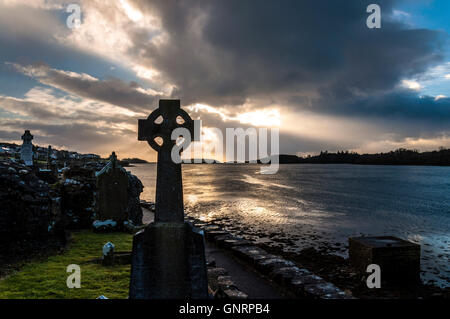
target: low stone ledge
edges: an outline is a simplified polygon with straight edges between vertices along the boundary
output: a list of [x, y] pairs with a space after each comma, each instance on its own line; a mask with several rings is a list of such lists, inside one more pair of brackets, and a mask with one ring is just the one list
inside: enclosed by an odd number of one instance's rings
[[307, 285], [304, 286], [305, 297], [313, 298], [318, 299], [350, 299], [350, 297], [343, 291], [332, 284], [323, 280], [321, 282]]
[[228, 240], [233, 240], [234, 237], [230, 234], [228, 233], [226, 234], [214, 237], [214, 242], [220, 247], [224, 247], [226, 246], [225, 241]]
[[254, 246], [231, 246], [231, 251], [240, 258], [244, 260], [251, 265], [257, 269], [264, 268], [259, 266], [263, 261], [277, 258], [277, 256], [268, 253], [264, 250], [258, 247]]
[[210, 287], [212, 291], [217, 291], [220, 287], [218, 278], [221, 277], [226, 276], [228, 275], [228, 271], [227, 273], [226, 269], [217, 267], [218, 268], [213, 267], [215, 268], [208, 268], [207, 271], [208, 275], [208, 279], [209, 287]]
[[[333, 284], [326, 281], [322, 278], [313, 274], [309, 271], [305, 269], [297, 267], [293, 262], [272, 254], [267, 253], [264, 249], [256, 246], [250, 241], [235, 237], [223, 230], [217, 225], [204, 223], [192, 218], [191, 219], [193, 224], [204, 230], [208, 241], [214, 242], [219, 246], [226, 248], [239, 258], [246, 262], [264, 275], [266, 275], [271, 278], [281, 286], [289, 290], [301, 298], [326, 299], [355, 299], [351, 295], [341, 290]], [[245, 299], [249, 296], [233, 288], [233, 283], [224, 268], [208, 268], [208, 277], [212, 284], [217, 289], [213, 291], [215, 298]], [[219, 276], [221, 279], [221, 285], [226, 286], [222, 288], [219, 285]], [[230, 289], [224, 289], [228, 285]]]
[[305, 269], [301, 269], [296, 266], [289, 266], [291, 267], [287, 267], [275, 268], [270, 274], [271, 278], [276, 282], [285, 286], [290, 286], [292, 282], [293, 279], [299, 277], [312, 274], [307, 270]]
[[218, 276], [217, 279], [217, 283], [219, 287], [220, 288], [224, 290], [231, 289], [237, 289], [237, 287], [233, 281], [232, 282], [231, 276]]
[[295, 266], [296, 265], [292, 262], [276, 256], [271, 255], [274, 257], [270, 258], [264, 259], [258, 261], [257, 265], [256, 265], [258, 270], [262, 272], [264, 274], [269, 274], [275, 270], [275, 269]]
[[193, 221], [195, 222], [191, 222], [195, 227], [203, 229], [204, 226], [207, 226], [207, 224], [203, 222]]
[[225, 231], [221, 230], [214, 230], [210, 231], [205, 231], [205, 235], [207, 240], [210, 241], [215, 241], [216, 237], [227, 235], [229, 235], [229, 233]]
[[224, 247], [230, 249], [235, 246], [250, 246], [254, 244], [250, 241], [242, 239], [238, 239], [234, 237], [231, 239], [227, 239], [223, 241]]
[[228, 299], [248, 299], [248, 295], [244, 293], [241, 291], [233, 289], [226, 289], [228, 290], [224, 290], [223, 292]]
[[205, 233], [213, 231], [217, 231], [222, 229], [217, 225], [211, 224], [212, 225], [207, 224], [204, 226], [195, 226], [201, 228]]
[[235, 284], [232, 279], [228, 274], [227, 270], [223, 268], [217, 267], [213, 267], [207, 269], [208, 275], [208, 289], [210, 293], [214, 299], [247, 299], [248, 295], [241, 291], [239, 289]]

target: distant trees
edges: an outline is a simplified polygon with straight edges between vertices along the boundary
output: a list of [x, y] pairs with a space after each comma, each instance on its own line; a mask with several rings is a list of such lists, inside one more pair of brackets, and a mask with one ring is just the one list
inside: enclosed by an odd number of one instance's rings
[[438, 151], [424, 152], [420, 153], [417, 149], [411, 150], [401, 148], [387, 153], [367, 154], [363, 154], [361, 155], [355, 152], [343, 151], [339, 151], [336, 153], [331, 153], [327, 151], [321, 151], [319, 155], [315, 156], [299, 157], [287, 155], [280, 155], [280, 163], [295, 163], [346, 164], [388, 165], [435, 165], [450, 166], [450, 149], [441, 146]]

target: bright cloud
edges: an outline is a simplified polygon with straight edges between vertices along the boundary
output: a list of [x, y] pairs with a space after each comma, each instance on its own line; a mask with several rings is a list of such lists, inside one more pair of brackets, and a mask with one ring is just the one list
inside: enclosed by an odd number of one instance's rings
[[423, 88], [421, 84], [416, 81], [410, 80], [403, 80], [402, 82], [402, 86], [409, 89], [419, 91]]

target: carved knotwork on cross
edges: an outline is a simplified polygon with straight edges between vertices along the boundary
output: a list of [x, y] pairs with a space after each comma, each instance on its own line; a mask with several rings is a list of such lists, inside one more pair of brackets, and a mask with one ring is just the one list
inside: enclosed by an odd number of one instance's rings
[[[138, 140], [147, 142], [158, 154], [157, 170], [155, 222], [184, 222], [184, 211], [182, 185], [181, 164], [173, 161], [171, 157], [171, 151], [177, 140], [172, 140], [171, 136], [173, 131], [177, 128], [186, 128], [190, 133], [192, 139], [194, 136], [194, 122], [186, 112], [180, 108], [180, 100], [159, 100], [159, 108], [152, 112], [147, 119], [140, 119], [138, 125]], [[161, 139], [161, 144], [156, 141], [157, 137]], [[183, 144], [186, 148], [190, 141]], [[162, 121], [157, 120], [162, 116]]]

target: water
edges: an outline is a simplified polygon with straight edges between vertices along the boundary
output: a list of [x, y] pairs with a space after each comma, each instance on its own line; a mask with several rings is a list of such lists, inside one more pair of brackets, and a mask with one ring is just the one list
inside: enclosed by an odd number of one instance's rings
[[[286, 251], [297, 251], [304, 248], [313, 247], [343, 256], [347, 254], [347, 237], [365, 235], [394, 235], [422, 245], [422, 279], [443, 286], [450, 286], [450, 167], [404, 166], [313, 165], [281, 165], [278, 173], [274, 175], [261, 175], [259, 165], [183, 165], [184, 201], [191, 214], [204, 220], [213, 221], [219, 219], [228, 230], [238, 235], [279, 247]], [[156, 164], [147, 164], [129, 168], [146, 186], [141, 198], [154, 202], [156, 177]]]

